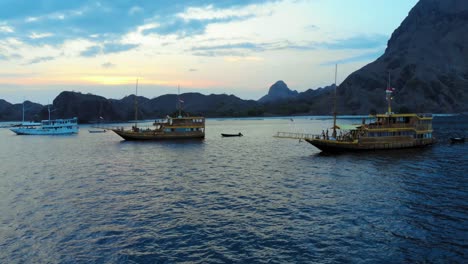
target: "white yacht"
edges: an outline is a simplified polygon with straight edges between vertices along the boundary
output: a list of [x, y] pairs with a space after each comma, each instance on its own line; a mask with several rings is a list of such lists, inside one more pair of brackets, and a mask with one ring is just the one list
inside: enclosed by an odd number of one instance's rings
[[41, 123], [30, 123], [24, 122], [20, 125], [10, 129], [10, 130], [19, 135], [58, 135], [73, 134], [78, 133], [79, 129], [78, 124], [78, 120], [76, 117], [69, 119], [59, 119], [51, 120], [50, 115], [51, 111], [49, 106], [48, 110], [49, 112], [49, 120], [42, 120]]
[[9, 129], [19, 135], [56, 135], [71, 134], [78, 133], [79, 129], [78, 124], [78, 120], [75, 116], [74, 118], [70, 119], [43, 120], [39, 125], [35, 124], [30, 125], [26, 124], [16, 127]]

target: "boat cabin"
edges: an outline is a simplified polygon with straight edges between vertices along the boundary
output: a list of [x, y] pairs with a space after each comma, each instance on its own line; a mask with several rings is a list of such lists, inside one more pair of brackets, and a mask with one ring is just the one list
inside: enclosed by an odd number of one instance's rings
[[373, 116], [376, 121], [363, 126], [368, 131], [366, 136], [371, 137], [400, 136], [411, 136], [415, 138], [432, 138], [432, 115], [428, 114], [382, 114]]
[[175, 118], [170, 117], [160, 120], [156, 120], [153, 124], [156, 128], [165, 132], [190, 132], [195, 131], [204, 132], [205, 126], [205, 117], [179, 117]]

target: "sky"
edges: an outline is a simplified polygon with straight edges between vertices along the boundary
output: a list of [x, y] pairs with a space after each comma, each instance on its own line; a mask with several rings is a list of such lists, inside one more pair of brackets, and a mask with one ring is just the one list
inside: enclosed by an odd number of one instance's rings
[[74, 91], [94, 94], [117, 99], [135, 93], [136, 80], [138, 79], [138, 95], [150, 98], [169, 93], [185, 92], [215, 93], [233, 94], [244, 99], [258, 99], [267, 93], [270, 86], [278, 80], [282, 80], [292, 89], [300, 92], [325, 86], [334, 82], [334, 66], [338, 63], [338, 83], [344, 80], [348, 75], [381, 56], [392, 33], [402, 22], [417, 0], [187, 0], [76, 0], [72, 1], [54, 0], [0, 0], [0, 98], [16, 104], [25, 100], [44, 104], [50, 102], [62, 91]]

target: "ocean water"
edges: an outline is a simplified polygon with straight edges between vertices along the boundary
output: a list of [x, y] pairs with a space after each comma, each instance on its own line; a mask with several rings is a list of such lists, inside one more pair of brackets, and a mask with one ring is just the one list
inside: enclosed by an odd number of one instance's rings
[[[303, 117], [292, 120], [288, 118], [242, 119], [208, 119], [206, 127], [206, 139], [202, 141], [166, 142], [126, 142], [110, 131], [103, 134], [88, 134], [89, 127], [81, 126], [80, 134], [71, 136], [18, 136], [6, 129], [0, 129], [0, 263], [319, 263], [466, 263], [468, 256], [468, 144], [449, 144], [448, 137], [467, 133], [468, 123], [466, 119], [446, 117], [436, 119], [434, 125], [439, 143], [429, 148], [335, 155], [325, 155], [306, 142], [272, 138], [277, 131], [318, 132], [332, 124], [328, 119]], [[221, 138], [220, 133], [244, 133], [242, 138]], [[352, 123], [350, 118], [341, 122]]]

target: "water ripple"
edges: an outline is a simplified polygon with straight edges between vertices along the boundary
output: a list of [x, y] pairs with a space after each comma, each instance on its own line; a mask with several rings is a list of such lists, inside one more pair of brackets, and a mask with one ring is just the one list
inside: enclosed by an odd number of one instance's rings
[[[449, 144], [443, 141], [431, 148], [414, 150], [335, 155], [325, 155], [304, 142], [273, 139], [275, 131], [290, 129], [289, 119], [242, 120], [208, 120], [208, 133], [205, 141], [171, 142], [124, 142], [112, 133], [88, 134], [83, 132], [73, 137], [16, 137], [5, 130], [0, 130], [0, 147], [11, 151], [0, 153], [3, 168], [0, 172], [0, 259], [6, 263], [227, 263], [287, 263], [464, 262], [467, 253], [468, 188], [466, 146]], [[442, 121], [434, 123], [439, 138], [466, 128], [453, 122]], [[295, 119], [296, 129], [323, 129], [325, 121], [304, 119]], [[221, 138], [220, 132], [241, 131], [245, 136], [241, 138]]]

